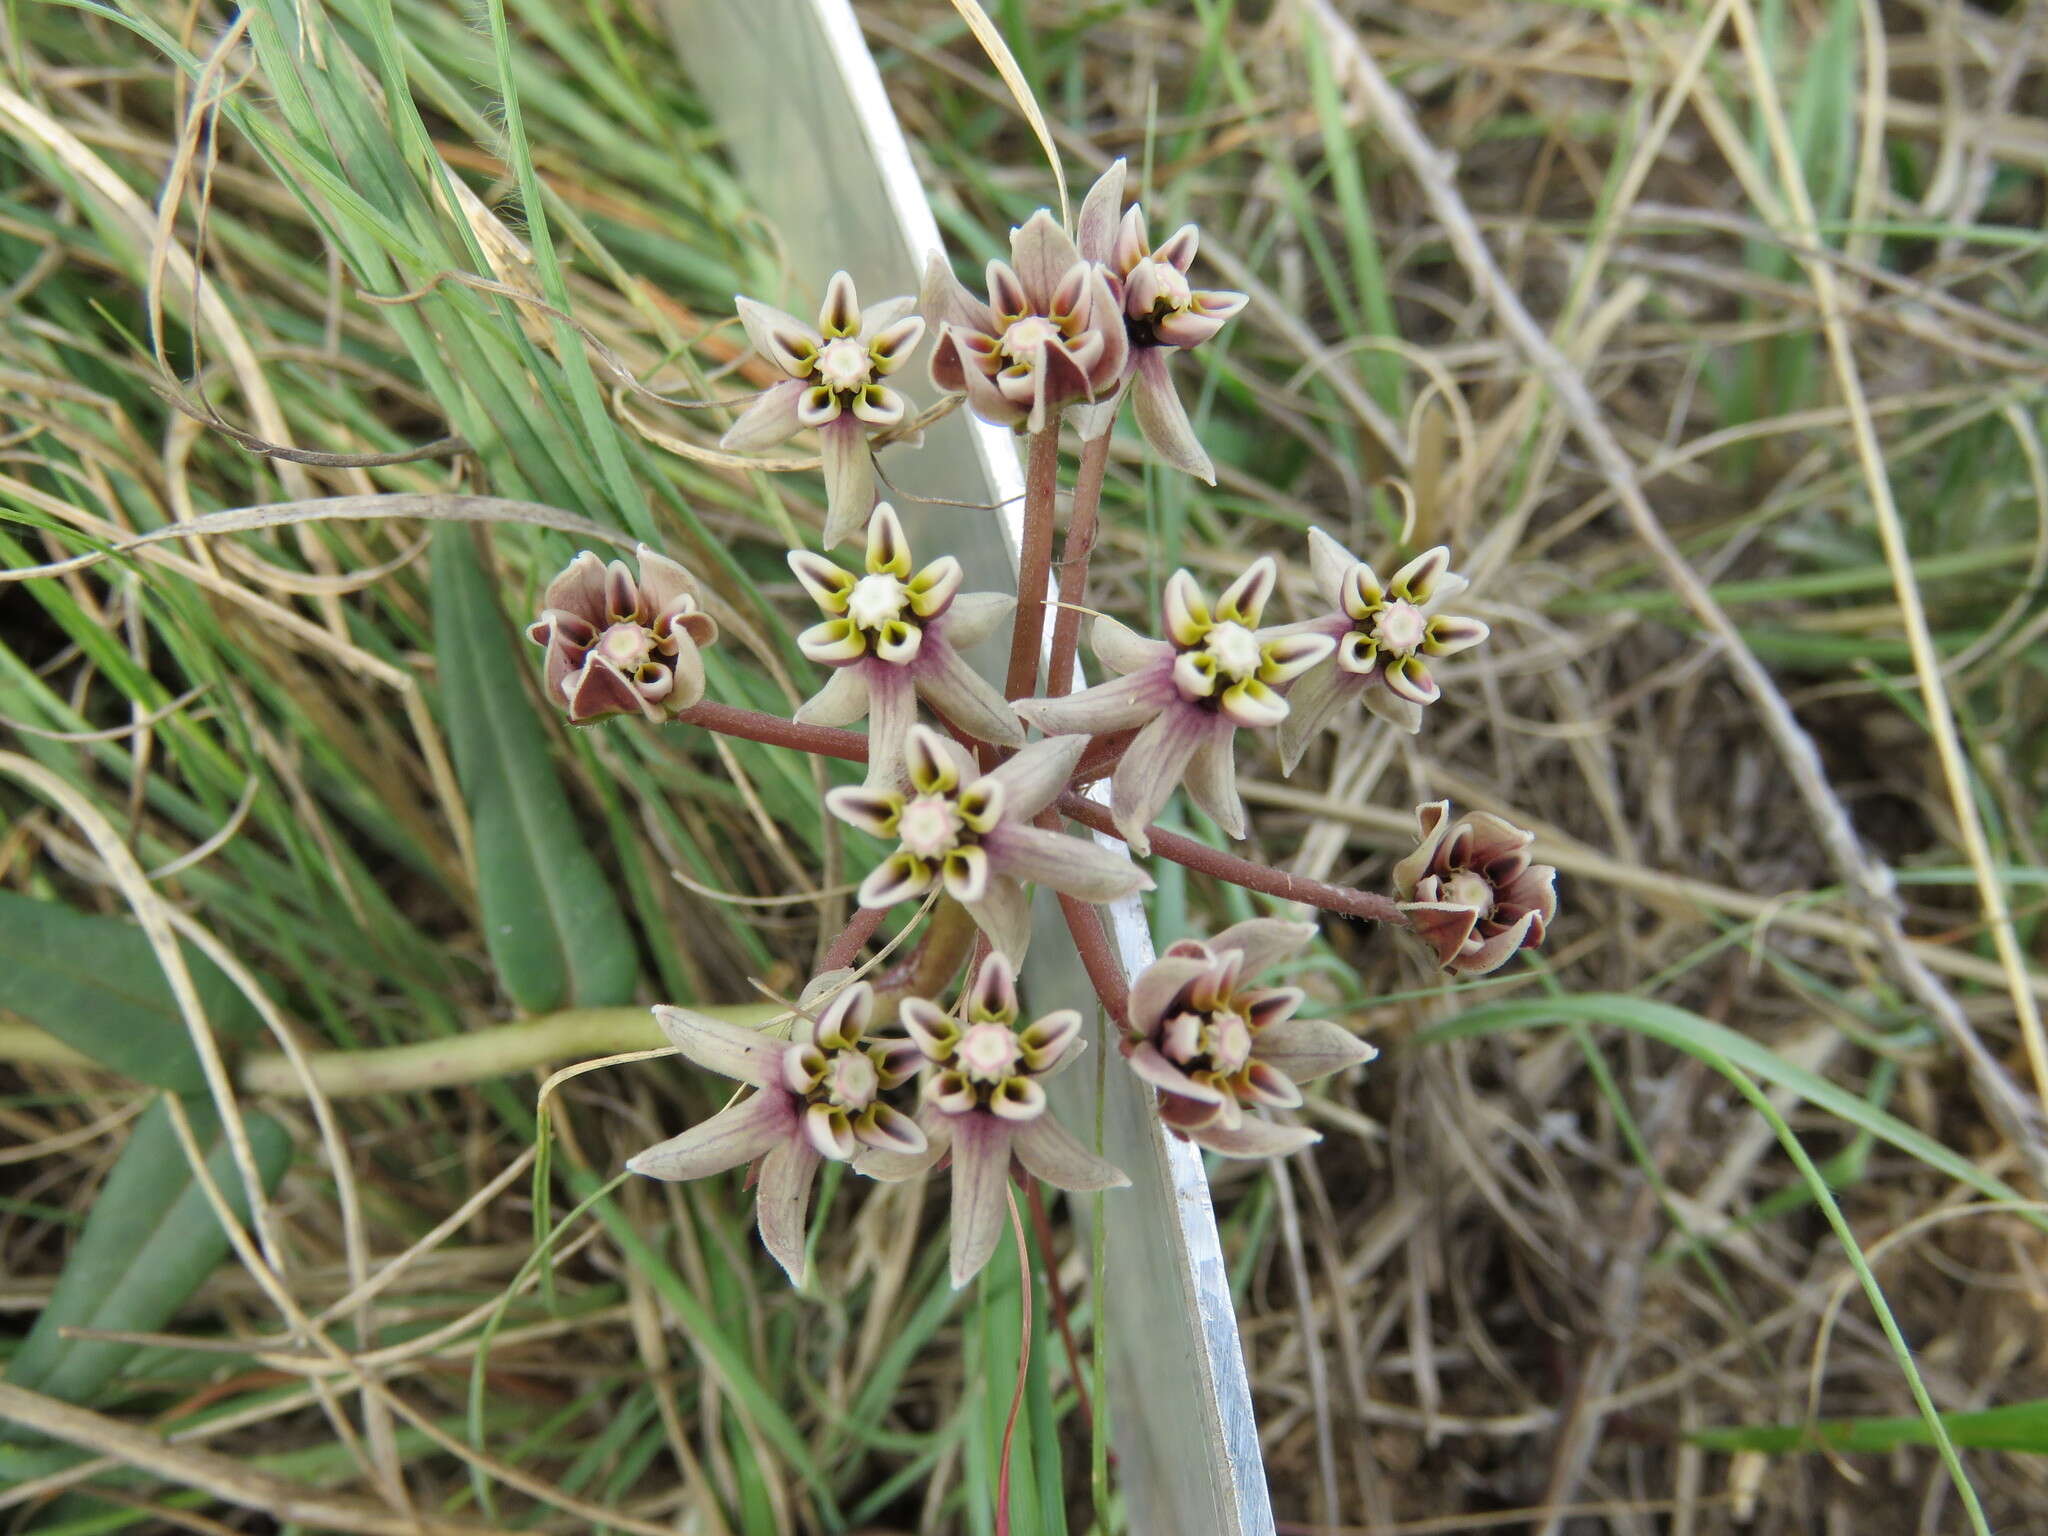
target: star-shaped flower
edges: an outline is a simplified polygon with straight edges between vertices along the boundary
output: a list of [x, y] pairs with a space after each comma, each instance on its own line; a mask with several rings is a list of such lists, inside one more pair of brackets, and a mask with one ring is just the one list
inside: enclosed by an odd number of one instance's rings
[[802, 723], [839, 727], [869, 719], [870, 785], [887, 788], [901, 782], [904, 744], [919, 696], [961, 731], [997, 746], [1019, 746], [1024, 738], [1012, 706], [962, 658], [959, 651], [988, 636], [1015, 605], [1012, 596], [988, 593], [961, 594], [963, 571], [957, 559], [945, 555], [913, 572], [913, 554], [895, 511], [885, 502], [876, 507], [868, 525], [863, 574], [850, 573], [823, 556], [802, 549], [788, 554], [790, 569], [827, 617], [798, 635], [797, 645], [809, 659], [835, 669], [828, 683], [795, 713]]
[[977, 299], [958, 282], [942, 255], [931, 256], [919, 304], [939, 331], [929, 367], [936, 387], [965, 396], [971, 409], [988, 421], [1040, 432], [1070, 403], [1109, 395], [1123, 379], [1129, 351], [1120, 309], [1101, 266], [1085, 260], [1048, 211], [1041, 210], [1011, 234], [1012, 264], [992, 259], [987, 268], [988, 301]]
[[1423, 709], [1442, 692], [1427, 664], [1430, 658], [1447, 657], [1481, 644], [1491, 632], [1482, 620], [1438, 612], [1440, 605], [1462, 593], [1469, 583], [1449, 570], [1449, 550], [1442, 545], [1429, 549], [1402, 566], [1387, 583], [1320, 529], [1309, 530], [1311, 568], [1317, 588], [1336, 611], [1300, 626], [1336, 640], [1331, 660], [1301, 677], [1288, 692], [1290, 715], [1279, 733], [1284, 770], [1290, 774], [1315, 734], [1344, 704], [1360, 698], [1375, 714], [1412, 733], [1419, 730]]
[[926, 1150], [925, 1135], [916, 1122], [879, 1097], [903, 1082], [921, 1065], [918, 1046], [909, 1039], [864, 1039], [875, 1008], [873, 989], [865, 982], [844, 986], [816, 1018], [799, 1017], [788, 1041], [679, 1007], [655, 1007], [657, 1024], [678, 1052], [700, 1067], [754, 1086], [757, 1091], [689, 1130], [629, 1158], [628, 1170], [664, 1180], [696, 1179], [757, 1160], [757, 1223], [763, 1243], [797, 1285], [803, 1284], [807, 1214], [814, 1175], [823, 1159], [851, 1163], [863, 1149], [911, 1157]]
[[1020, 959], [1029, 938], [1029, 905], [1023, 886], [1031, 882], [1089, 901], [1110, 902], [1152, 887], [1152, 880], [1125, 855], [1097, 843], [1030, 825], [1065, 787], [1087, 741], [1075, 735], [1032, 743], [984, 775], [958, 744], [919, 724], [910, 728], [906, 748], [909, 790], [845, 786], [829, 791], [825, 802], [835, 816], [879, 838], [896, 840], [899, 848], [865, 878], [857, 896], [863, 907], [886, 908], [939, 887], [965, 908], [998, 951]]
[[1114, 620], [1097, 618], [1090, 637], [1097, 657], [1121, 676], [1064, 699], [1018, 701], [1017, 714], [1046, 732], [1098, 734], [1142, 726], [1112, 774], [1113, 816], [1119, 833], [1137, 854], [1150, 851], [1146, 829], [1184, 777], [1191, 798], [1233, 838], [1246, 835], [1243, 809], [1235, 788], [1234, 737], [1239, 727], [1266, 729], [1286, 719], [1290, 707], [1278, 689], [1332, 653], [1333, 638], [1296, 629], [1261, 630], [1257, 627], [1278, 576], [1274, 559], [1261, 556], [1224, 591], [1212, 612], [1190, 573], [1176, 570], [1164, 591], [1165, 641], [1143, 638]]
[[637, 551], [639, 577], [622, 561], [607, 562], [586, 550], [548, 584], [541, 613], [527, 630], [530, 639], [546, 648], [546, 692], [564, 706], [572, 723], [582, 723], [612, 714], [636, 711], [656, 723], [702, 700], [705, 679], [699, 648], [717, 638], [717, 625], [701, 607], [695, 579], [681, 566], [641, 544]]
[[832, 548], [860, 529], [876, 501], [876, 482], [869, 436], [902, 425], [908, 409], [903, 396], [881, 381], [906, 363], [926, 329], [910, 297], [901, 297], [861, 310], [852, 277], [840, 270], [830, 279], [816, 327], [747, 297], [736, 299], [739, 315], [755, 350], [789, 377], [764, 392], [734, 423], [720, 443], [729, 452], [755, 452], [780, 443], [806, 427], [819, 430], [829, 508], [822, 542]]
[[1013, 1158], [1028, 1173], [1068, 1191], [1093, 1191], [1128, 1185], [1127, 1176], [1083, 1146], [1050, 1116], [1042, 1082], [1079, 1055], [1081, 1014], [1061, 1009], [1020, 1028], [1014, 966], [1003, 954], [986, 956], [955, 1018], [930, 1000], [912, 997], [901, 1004], [901, 1021], [928, 1062], [918, 1119], [929, 1143], [923, 1154], [863, 1153], [855, 1166], [877, 1178], [900, 1179], [921, 1171], [949, 1151], [952, 1159], [951, 1274], [955, 1289], [965, 1285], [988, 1261], [999, 1241], [1005, 1217], [1007, 1183]]
[[1500, 968], [1518, 949], [1539, 946], [1556, 914], [1555, 868], [1531, 863], [1528, 850], [1534, 836], [1489, 813], [1471, 812], [1452, 823], [1448, 800], [1417, 807], [1422, 836], [1419, 847], [1393, 868], [1394, 890], [1411, 929], [1432, 946], [1445, 971], [1479, 976]]
[[1235, 925], [1207, 942], [1178, 941], [1131, 983], [1125, 1052], [1132, 1070], [1160, 1091], [1160, 1117], [1176, 1132], [1226, 1156], [1254, 1157], [1286, 1154], [1318, 1141], [1316, 1132], [1247, 1113], [1254, 1108], [1292, 1109], [1303, 1102], [1298, 1084], [1374, 1058], [1375, 1050], [1333, 1022], [1295, 1017], [1306, 995], [1295, 987], [1257, 987], [1254, 977], [1311, 941], [1315, 925], [1256, 919]]

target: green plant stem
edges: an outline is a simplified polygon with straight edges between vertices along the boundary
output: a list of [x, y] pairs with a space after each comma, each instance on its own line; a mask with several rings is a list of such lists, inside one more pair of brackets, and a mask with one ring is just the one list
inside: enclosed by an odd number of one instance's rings
[[1056, 612], [1045, 693], [1048, 698], [1061, 698], [1071, 691], [1090, 561], [1098, 535], [1100, 504], [1113, 435], [1107, 427], [1100, 435], [1083, 444], [1074, 489], [1072, 510], [1059, 564], [1058, 608]]
[[1004, 692], [1007, 699], [1025, 698], [1035, 693], [1044, 628], [1056, 510], [1059, 447], [1057, 422], [1032, 435], [1027, 463], [1023, 529], [1020, 545], [1017, 599]]

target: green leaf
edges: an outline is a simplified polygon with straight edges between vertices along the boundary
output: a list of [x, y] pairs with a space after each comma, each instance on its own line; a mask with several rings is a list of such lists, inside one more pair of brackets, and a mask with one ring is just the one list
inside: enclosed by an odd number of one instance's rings
[[[113, 917], [82, 913], [60, 904], [0, 891], [0, 1008], [18, 1015], [115, 1072], [138, 1081], [184, 1093], [202, 1091], [205, 1085], [199, 1058], [152, 945], [138, 926]], [[261, 1028], [260, 1019], [246, 998], [220, 969], [186, 943], [181, 948], [211, 1027], [222, 1039], [249, 1036]]]
[[[142, 1115], [99, 1195], [49, 1300], [5, 1373], [8, 1381], [67, 1401], [89, 1403], [140, 1346], [62, 1337], [65, 1327], [135, 1332], [161, 1329], [225, 1256], [229, 1241], [191, 1170], [174, 1128], [167, 1099], [161, 1097]], [[212, 1101], [197, 1095], [184, 1097], [184, 1106], [209, 1170], [239, 1218], [248, 1220], [246, 1192]], [[265, 1189], [274, 1188], [291, 1160], [290, 1135], [278, 1121], [260, 1113], [247, 1113], [244, 1122]]]
[[[1934, 1443], [1931, 1429], [1919, 1415], [1881, 1418], [1824, 1420], [1801, 1424], [1724, 1427], [1691, 1432], [1686, 1438], [1703, 1448], [1727, 1451], [1752, 1450], [1770, 1453], [1810, 1452], [1825, 1448], [1846, 1452], [1885, 1452], [1900, 1446], [1925, 1446]], [[1952, 1443], [1960, 1448], [2048, 1454], [2048, 1399], [2036, 1399], [1982, 1410], [1941, 1414], [1941, 1421]]]
[[436, 532], [433, 549], [433, 610], [443, 709], [451, 750], [474, 829], [483, 934], [501, 985], [522, 1011], [538, 1014], [565, 1006], [615, 1006], [631, 1000], [638, 965], [630, 928], [559, 782], [507, 633], [494, 588], [467, 530], [446, 525]]

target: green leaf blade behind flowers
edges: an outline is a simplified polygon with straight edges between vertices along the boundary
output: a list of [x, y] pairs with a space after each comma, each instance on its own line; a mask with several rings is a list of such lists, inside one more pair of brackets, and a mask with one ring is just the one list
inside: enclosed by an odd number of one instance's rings
[[[133, 1355], [139, 1345], [62, 1337], [65, 1327], [141, 1333], [161, 1329], [224, 1258], [229, 1242], [179, 1143], [166, 1098], [160, 1097], [143, 1115], [97, 1197], [48, 1302], [7, 1369], [5, 1380], [72, 1403], [90, 1403]], [[240, 1220], [249, 1217], [247, 1195], [221, 1120], [208, 1098], [191, 1094], [182, 1101], [209, 1172]], [[257, 1169], [266, 1189], [274, 1189], [291, 1161], [291, 1140], [284, 1126], [266, 1114], [246, 1113], [244, 1118]]]
[[[121, 1076], [181, 1093], [201, 1092], [206, 1084], [199, 1057], [153, 946], [139, 927], [115, 917], [80, 912], [62, 904], [0, 890], [0, 1009], [16, 1014]], [[255, 1034], [262, 1026], [254, 1008], [222, 971], [187, 943], [180, 946], [210, 1027], [218, 1038], [237, 1039]]]
[[482, 927], [493, 966], [505, 993], [527, 1014], [569, 1006], [605, 1006], [630, 1002], [638, 967], [631, 931], [603, 869], [591, 852], [550, 758], [546, 736], [525, 686], [492, 582], [466, 529], [444, 526], [434, 534], [432, 598], [442, 712], [458, 777], [474, 830]]

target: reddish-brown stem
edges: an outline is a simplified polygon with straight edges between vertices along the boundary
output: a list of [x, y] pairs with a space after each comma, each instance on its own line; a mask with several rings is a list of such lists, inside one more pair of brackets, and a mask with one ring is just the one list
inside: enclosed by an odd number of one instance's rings
[[1026, 1184], [1028, 1207], [1034, 1235], [1039, 1247], [1048, 1302], [1068, 1360], [1069, 1370], [1085, 1431], [1092, 1436], [1094, 1423], [1092, 1404], [1087, 1389], [1078, 1345], [1072, 1329], [1066, 1295], [1058, 1276], [1058, 1267], [1053, 1258], [1053, 1236], [1043, 1193], [1043, 1181], [1032, 1177]]
[[[1204, 874], [1281, 899], [1309, 904], [1344, 916], [1402, 926], [1407, 922], [1393, 898], [1298, 876], [1217, 851], [1193, 839], [1155, 827], [1147, 828], [1152, 853]], [[1056, 802], [1059, 813], [1096, 831], [1120, 837], [1108, 808], [1069, 790]]]
[[1027, 460], [1023, 531], [1020, 546], [1016, 609], [1004, 693], [1012, 701], [1036, 693], [1054, 532], [1059, 452], [1057, 421], [1032, 436]]
[[1110, 943], [1097, 906], [1080, 898], [1060, 893], [1058, 900], [1071, 937], [1098, 999], [1112, 1025], [1120, 1032], [1127, 1018], [1128, 986], [1121, 964]]
[[1078, 788], [1101, 778], [1112, 772], [1137, 734], [1137, 728], [1099, 734], [1092, 738], [1070, 779], [1070, 787]]
[[826, 972], [853, 966], [861, 950], [873, 936], [886, 914], [886, 908], [858, 908], [844, 931], [835, 937], [821, 960], [820, 970]]
[[1112, 433], [1106, 428], [1099, 436], [1084, 443], [1075, 482], [1072, 511], [1059, 562], [1058, 599], [1045, 696], [1056, 699], [1064, 697], [1072, 688], [1090, 558], [1098, 535], [1100, 503], [1109, 456]]
[[677, 723], [694, 725], [722, 734], [788, 748], [814, 755], [865, 763], [869, 755], [866, 736], [847, 730], [801, 724], [756, 710], [704, 701], [685, 709], [675, 717]]

